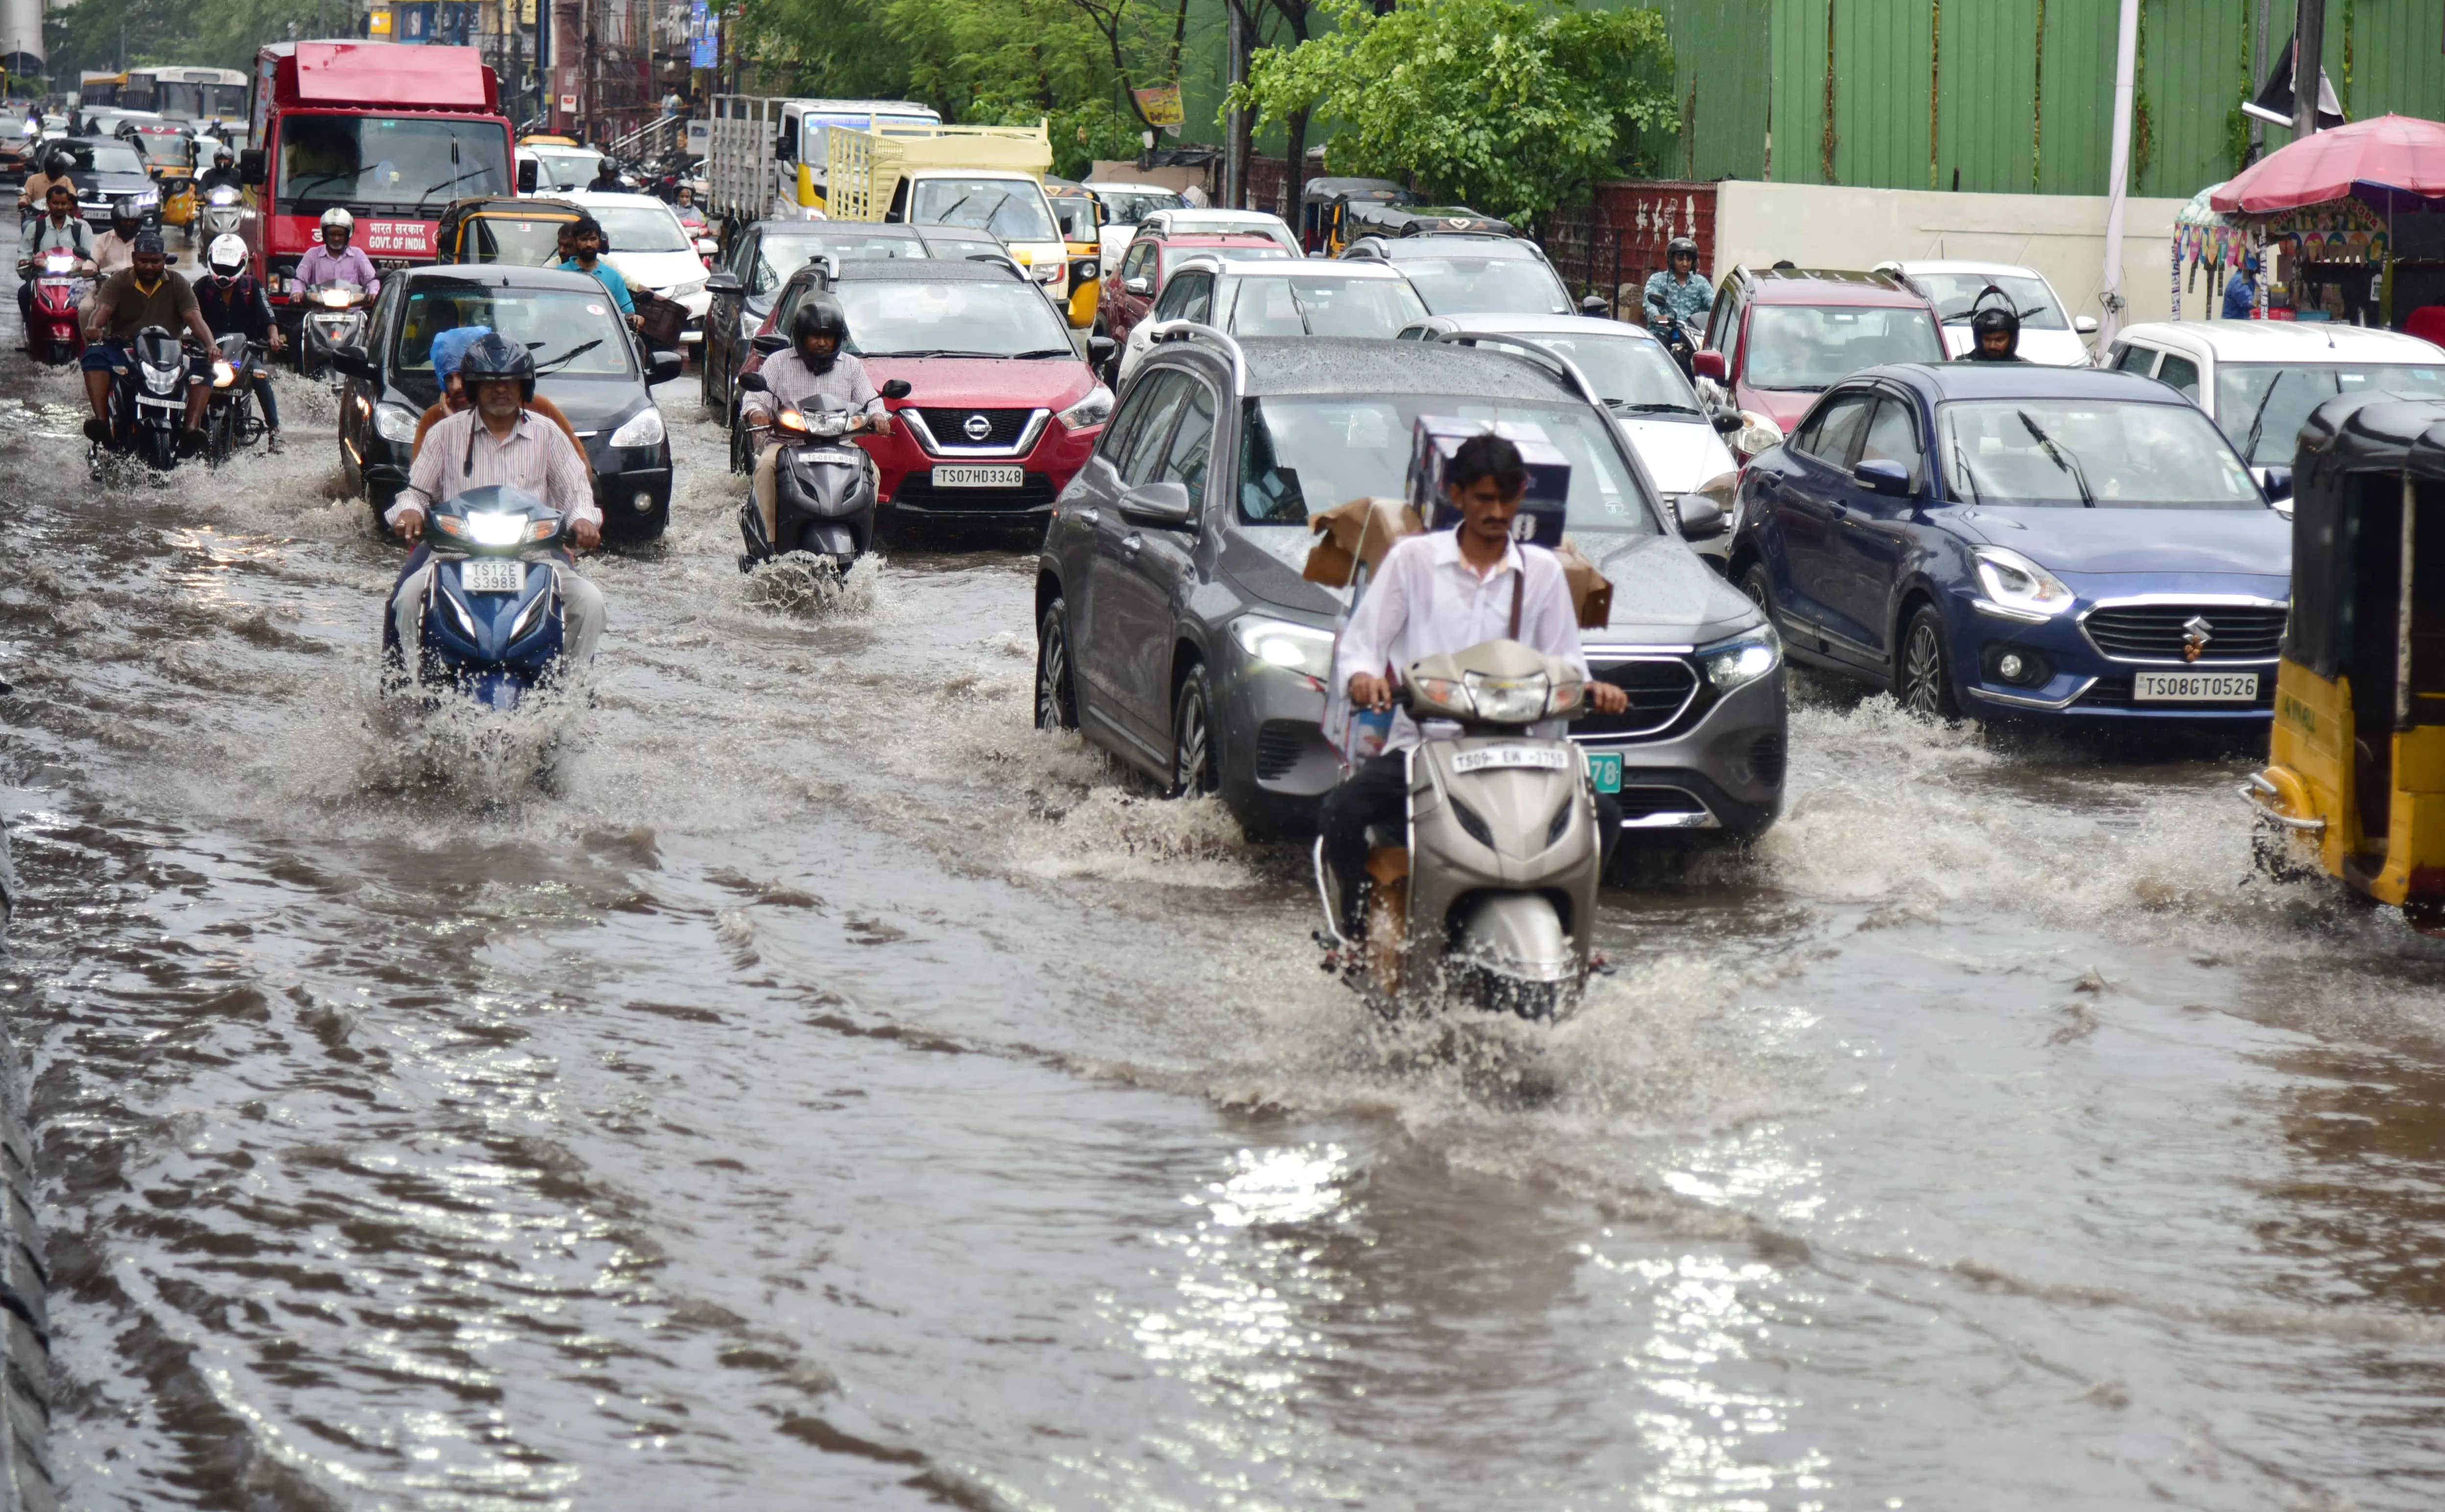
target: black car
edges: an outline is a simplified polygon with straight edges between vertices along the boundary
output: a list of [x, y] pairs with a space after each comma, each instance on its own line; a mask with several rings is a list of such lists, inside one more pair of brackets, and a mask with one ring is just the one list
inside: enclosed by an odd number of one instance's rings
[[673, 474], [665, 424], [647, 389], [681, 373], [680, 353], [645, 351], [596, 280], [582, 273], [494, 264], [423, 267], [385, 280], [363, 349], [334, 354], [333, 364], [348, 376], [340, 402], [339, 439], [345, 480], [383, 512], [407, 481], [418, 424], [440, 394], [430, 353], [436, 337], [459, 326], [485, 326], [529, 346], [538, 363], [538, 390], [565, 413], [587, 451], [607, 537], [633, 540], [658, 538], [667, 523]]
[[749, 225], [737, 235], [727, 257], [705, 283], [710, 303], [703, 318], [702, 345], [699, 356], [702, 406], [726, 420], [737, 408], [736, 380], [750, 356], [750, 339], [762, 327], [775, 301], [791, 276], [813, 258], [828, 255], [845, 260], [867, 258], [924, 258], [930, 254], [916, 229], [905, 225], [769, 220]]
[[161, 224], [160, 191], [140, 153], [126, 141], [109, 138], [70, 137], [43, 143], [42, 158], [47, 160], [53, 153], [65, 153], [72, 161], [71, 175], [78, 189], [81, 215], [97, 232], [110, 229], [113, 206], [121, 197], [136, 199], [145, 227], [158, 230]]

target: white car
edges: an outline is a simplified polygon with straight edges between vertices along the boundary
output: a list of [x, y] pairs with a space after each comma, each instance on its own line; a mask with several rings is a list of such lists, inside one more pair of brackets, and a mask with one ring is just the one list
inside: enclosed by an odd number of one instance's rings
[[1184, 233], [1254, 233], [1271, 236], [1294, 257], [1306, 257], [1305, 251], [1281, 216], [1266, 212], [1190, 208], [1152, 212], [1144, 217], [1143, 227], [1155, 229], [1160, 234]]
[[2081, 367], [2094, 361], [2085, 339], [2097, 331], [2100, 323], [2092, 316], [2070, 317], [2058, 293], [2040, 272], [2019, 265], [1962, 260], [1912, 260], [1879, 265], [1877, 271], [1894, 273], [1932, 302], [1939, 312], [1949, 356], [1963, 357], [1975, 342], [1969, 323], [1979, 299], [1993, 289], [2010, 301], [2022, 319], [2016, 354], [2032, 364]]
[[591, 149], [549, 144], [517, 147], [515, 155], [519, 164], [532, 160], [537, 167], [537, 181], [532, 189], [520, 192], [546, 195], [555, 195], [586, 188], [597, 176], [604, 155]]
[[[2445, 349], [2410, 335], [2330, 322], [2222, 321], [2142, 323], [2122, 329], [2099, 364], [2155, 378], [2193, 400], [2222, 429], [2264, 485], [2269, 468], [2291, 468], [2301, 427], [2318, 403], [2342, 395], [2385, 392], [2418, 398], [2445, 398]], [[2289, 513], [2288, 496], [2277, 506]]]
[[1191, 320], [1237, 336], [1332, 336], [1390, 339], [1428, 313], [1409, 281], [1388, 265], [1281, 258], [1244, 259], [1191, 254], [1171, 271], [1154, 308], [1131, 327], [1118, 359], [1119, 388], [1150, 348], [1153, 328], [1171, 320]]
[[604, 257], [632, 289], [645, 289], [685, 307], [690, 320], [681, 341], [692, 345], [701, 341], [702, 319], [711, 301], [704, 286], [709, 273], [696, 241], [667, 203], [646, 193], [580, 192], [559, 196], [580, 206], [603, 225], [608, 246]]
[[1159, 185], [1089, 180], [1081, 185], [1094, 195], [1108, 217], [1099, 232], [1101, 260], [1108, 266], [1116, 264], [1135, 236], [1137, 227], [1147, 215], [1159, 211], [1184, 208], [1185, 202], [1177, 192]]
[[[1432, 341], [1456, 330], [1516, 336], [1558, 354], [1581, 371], [1616, 421], [1664, 501], [1677, 512], [1683, 495], [1706, 495], [1729, 513], [1737, 472], [1735, 459], [1691, 384], [1662, 343], [1640, 326], [1598, 317], [1508, 312], [1436, 315], [1402, 329], [1400, 340]], [[1730, 530], [1692, 547], [1703, 554], [1719, 557], [1729, 549]]]

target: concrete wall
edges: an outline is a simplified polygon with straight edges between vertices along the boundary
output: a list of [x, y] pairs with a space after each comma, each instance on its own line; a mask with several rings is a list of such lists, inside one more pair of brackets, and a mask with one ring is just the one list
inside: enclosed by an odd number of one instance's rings
[[[1713, 252], [1717, 278], [1737, 263], [1762, 268], [1786, 258], [1802, 266], [1866, 271], [1880, 261], [1943, 257], [2000, 261], [2035, 268], [2052, 283], [2073, 315], [2099, 315], [2107, 200], [2101, 196], [1950, 193], [1726, 180], [1717, 186]], [[2134, 197], [2126, 202], [2123, 252], [2125, 324], [2172, 318], [2171, 233], [2184, 199]], [[2204, 271], [2196, 289], [2184, 291], [2184, 316], [2195, 320], [2212, 312]]]

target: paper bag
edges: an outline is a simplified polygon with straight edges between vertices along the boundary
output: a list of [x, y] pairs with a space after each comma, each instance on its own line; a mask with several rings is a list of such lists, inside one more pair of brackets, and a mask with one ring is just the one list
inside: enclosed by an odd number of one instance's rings
[[1577, 614], [1577, 622], [1581, 630], [1601, 628], [1609, 624], [1614, 586], [1568, 541], [1556, 549], [1556, 555], [1562, 567]]
[[1335, 588], [1351, 586], [1357, 566], [1364, 564], [1371, 572], [1379, 567], [1393, 543], [1404, 536], [1423, 532], [1423, 525], [1416, 513], [1397, 498], [1360, 496], [1310, 515], [1308, 525], [1320, 538], [1312, 549], [1302, 573], [1306, 580]]

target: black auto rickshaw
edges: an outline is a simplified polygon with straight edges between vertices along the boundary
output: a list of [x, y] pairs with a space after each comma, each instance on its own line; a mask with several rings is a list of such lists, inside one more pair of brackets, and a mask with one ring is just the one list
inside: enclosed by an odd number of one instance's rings
[[2293, 593], [2278, 670], [2269, 763], [2243, 791], [2258, 814], [2257, 856], [2263, 868], [2280, 876], [2326, 873], [2373, 901], [2400, 906], [2415, 927], [2445, 933], [2445, 401], [2376, 395], [2332, 399], [2313, 412], [2302, 431], [2293, 472]]
[[560, 260], [558, 242], [560, 232], [588, 214], [573, 201], [532, 196], [473, 196], [455, 200], [442, 212], [436, 233], [436, 261], [443, 264], [488, 263], [535, 267], [552, 266]]
[[1391, 203], [1353, 203], [1347, 208], [1341, 219], [1344, 244], [1365, 236], [1404, 237], [1433, 233], [1468, 234], [1507, 237], [1517, 234], [1510, 223], [1464, 207], [1428, 207]]
[[1302, 189], [1299, 233], [1303, 248], [1311, 254], [1336, 255], [1351, 238], [1341, 231], [1341, 220], [1348, 207], [1354, 205], [1412, 202], [1415, 196], [1400, 184], [1385, 179], [1353, 177], [1322, 177], [1307, 180]]

